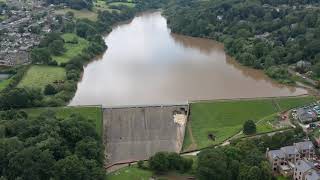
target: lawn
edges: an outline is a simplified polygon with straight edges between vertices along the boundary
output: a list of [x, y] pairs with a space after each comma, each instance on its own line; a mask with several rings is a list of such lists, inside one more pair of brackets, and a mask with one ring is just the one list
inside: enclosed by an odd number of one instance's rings
[[35, 118], [39, 116], [40, 114], [49, 110], [56, 112], [56, 116], [59, 118], [64, 118], [68, 117], [73, 114], [78, 114], [93, 122], [95, 124], [97, 132], [102, 136], [102, 132], [103, 116], [101, 107], [91, 106], [84, 106], [82, 107], [55, 107], [41, 108], [37, 108], [23, 109], [29, 114], [27, 115], [31, 118]]
[[[176, 180], [177, 179], [188, 179], [193, 175], [186, 173], [187, 174], [182, 174], [178, 172], [170, 172], [160, 175], [156, 175], [154, 174], [149, 170], [137, 168], [137, 166], [135, 165], [133, 165], [129, 167], [128, 166], [120, 169], [114, 172], [107, 174], [107, 180], [149, 180], [152, 176], [156, 179]], [[194, 155], [193, 157], [189, 157], [194, 160], [193, 166], [194, 164], [193, 168], [195, 168], [195, 166], [197, 158]]]
[[[207, 102], [195, 103], [191, 104], [191, 121], [192, 133], [197, 145], [197, 148], [201, 148], [220, 143], [240, 131], [244, 122], [250, 119], [256, 121], [268, 115], [272, 114], [276, 112], [276, 110], [271, 101], [272, 100], [248, 100], [234, 101], [223, 101]], [[209, 134], [213, 134], [216, 138], [214, 142], [208, 138]], [[185, 137], [186, 140], [190, 137]]]
[[[315, 101], [314, 97], [308, 96], [306, 97], [287, 97], [268, 99], [246, 100], [237, 100], [217, 101], [193, 103], [191, 105], [190, 124], [192, 131], [192, 135], [195, 142], [192, 141], [190, 133], [186, 131], [186, 136], [185, 136], [183, 149], [184, 151], [203, 148], [212, 145], [219, 144], [241, 131], [244, 122], [249, 119], [260, 123], [257, 123], [257, 132], [261, 133], [273, 131], [275, 130], [271, 124], [275, 119], [278, 112], [277, 106], [281, 106], [281, 111], [283, 111]], [[209, 133], [215, 135], [215, 141], [208, 138]]]
[[108, 174], [106, 179], [111, 180], [149, 180], [152, 176], [152, 172], [147, 170], [143, 170], [136, 167], [137, 166], [132, 166], [130, 167], [126, 167], [112, 173]]
[[97, 20], [97, 15], [98, 17], [97, 13], [94, 12], [86, 9], [78, 10], [68, 8], [64, 8], [64, 9], [55, 10], [55, 14], [59, 15], [63, 15], [67, 13], [68, 12], [72, 12], [74, 13], [74, 17], [78, 19], [82, 19], [86, 18], [90, 20], [95, 21]]
[[11, 82], [11, 78], [3, 80], [0, 80], [0, 91], [1, 91], [7, 87], [10, 83]]
[[44, 89], [44, 87], [48, 84], [54, 83], [55, 81], [60, 80], [64, 80], [66, 77], [66, 72], [64, 68], [41, 65], [32, 65], [28, 70], [18, 85], [18, 87], [27, 87]]
[[281, 111], [283, 111], [297, 107], [305, 105], [315, 101], [316, 100], [315, 97], [311, 96], [307, 96], [303, 97], [298, 97], [278, 98], [276, 101], [279, 105], [281, 109]]
[[[67, 34], [63, 34], [62, 37], [65, 41], [64, 48], [67, 50], [61, 55], [57, 56], [53, 56], [53, 58], [58, 64], [67, 62], [73, 58], [74, 57], [82, 53], [83, 50], [89, 46], [89, 42], [86, 40], [80, 37], [79, 37], [75, 34], [69, 33], [65, 33]], [[70, 43], [74, 41], [78, 43]]]

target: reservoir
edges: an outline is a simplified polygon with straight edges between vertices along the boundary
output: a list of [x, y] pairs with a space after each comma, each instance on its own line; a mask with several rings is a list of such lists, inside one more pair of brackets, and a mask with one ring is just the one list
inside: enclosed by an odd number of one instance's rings
[[102, 105], [105, 107], [143, 105], [174, 104], [182, 104], [189, 101], [198, 100], [263, 97], [280, 96], [291, 96], [305, 94], [308, 92], [304, 89], [285, 86], [274, 82], [260, 71], [245, 67], [240, 65], [234, 60], [226, 55], [222, 44], [211, 40], [191, 37], [173, 34], [167, 26], [166, 19], [162, 16], [160, 12], [147, 12], [137, 16], [131, 21], [126, 24], [122, 24], [114, 27], [111, 33], [104, 37], [105, 41], [108, 46], [108, 50], [100, 57], [88, 64], [85, 68], [75, 96], [70, 103], [70, 105]]

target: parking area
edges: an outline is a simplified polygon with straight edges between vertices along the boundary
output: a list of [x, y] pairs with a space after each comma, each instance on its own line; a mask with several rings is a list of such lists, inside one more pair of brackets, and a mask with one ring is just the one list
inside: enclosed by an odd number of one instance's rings
[[104, 110], [104, 139], [106, 159], [106, 166], [108, 166], [119, 163], [131, 162], [139, 160], [147, 159], [155, 153], [161, 151], [180, 152], [182, 146], [187, 118], [188, 110], [188, 105], [184, 106], [163, 106], [141, 107], [117, 108], [109, 108]]

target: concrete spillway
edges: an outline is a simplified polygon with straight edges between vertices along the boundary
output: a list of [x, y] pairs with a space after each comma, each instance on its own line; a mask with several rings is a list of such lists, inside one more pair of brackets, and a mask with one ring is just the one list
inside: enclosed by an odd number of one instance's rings
[[135, 107], [123, 108], [110, 108], [104, 110], [104, 142], [106, 150], [106, 166], [108, 166], [119, 163], [130, 162], [146, 159], [160, 151], [180, 152], [182, 146], [188, 111], [188, 106], [154, 106], [152, 107], [141, 107], [133, 108]]

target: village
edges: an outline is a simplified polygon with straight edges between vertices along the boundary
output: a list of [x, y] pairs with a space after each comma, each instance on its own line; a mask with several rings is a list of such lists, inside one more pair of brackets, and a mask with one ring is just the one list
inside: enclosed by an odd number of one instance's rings
[[0, 9], [0, 16], [3, 17], [0, 22], [0, 47], [1, 45], [0, 54], [0, 65], [8, 66], [12, 66], [29, 63], [30, 62], [29, 53], [32, 47], [38, 45], [43, 35], [51, 31], [52, 26], [56, 20], [53, 14], [53, 6], [44, 6], [44, 2], [40, 0], [25, 1], [17, 0], [7, 0], [4, 7]]
[[281, 147], [280, 149], [272, 150], [267, 149], [266, 153], [266, 157], [269, 162], [272, 169], [275, 175], [280, 175], [291, 179], [298, 180], [315, 180], [320, 179], [320, 159], [317, 152], [317, 148], [319, 148], [320, 144], [320, 126], [319, 122], [320, 114], [320, 107], [319, 101], [297, 108], [290, 110], [289, 117], [285, 117], [288, 115], [282, 115], [279, 121], [290, 118], [291, 122], [296, 125], [301, 127], [307, 136], [305, 141], [294, 143], [293, 145]]

